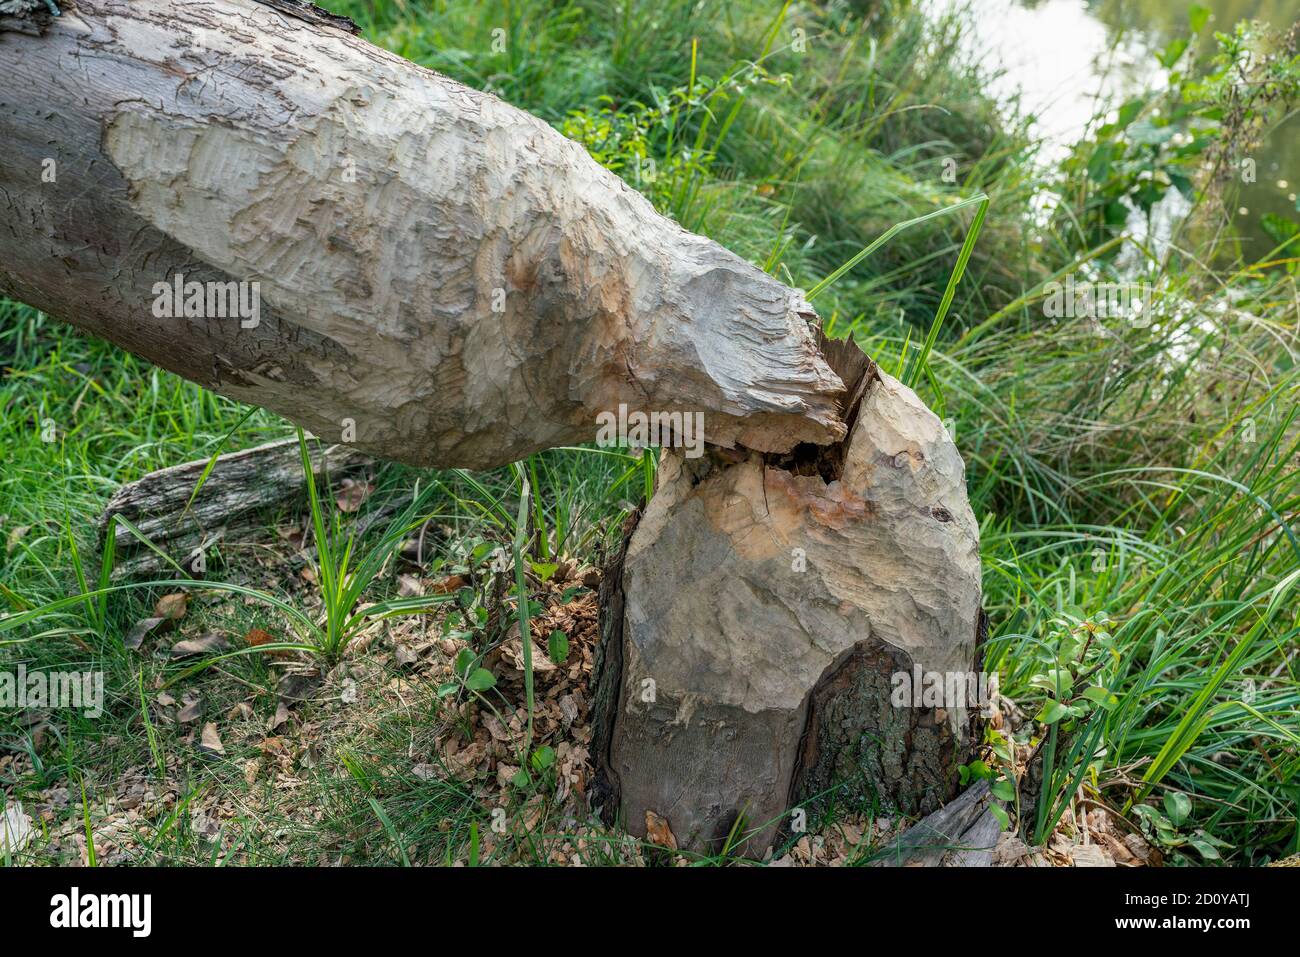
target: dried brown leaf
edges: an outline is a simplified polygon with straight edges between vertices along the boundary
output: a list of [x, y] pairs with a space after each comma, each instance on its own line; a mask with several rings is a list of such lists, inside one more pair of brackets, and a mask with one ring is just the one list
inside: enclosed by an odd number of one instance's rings
[[200, 655], [213, 654], [227, 649], [229, 644], [224, 636], [215, 632], [210, 632], [193, 639], [182, 640], [174, 645], [170, 653], [173, 659]]
[[209, 722], [203, 726], [200, 738], [199, 750], [205, 754], [214, 755], [224, 755], [225, 750], [217, 730], [215, 723]]
[[185, 616], [188, 607], [189, 595], [183, 592], [177, 592], [164, 595], [157, 602], [154, 611], [154, 617], [174, 620], [179, 620]]
[[128, 632], [123, 641], [125, 647], [130, 650], [136, 650], [141, 646], [145, 638], [156, 630], [165, 630], [164, 623], [169, 626], [172, 620], [164, 617], [149, 617], [136, 622]]
[[652, 810], [647, 809], [645, 813], [645, 819], [647, 838], [653, 844], [673, 850], [678, 848], [676, 840], [667, 820]]
[[374, 484], [349, 478], [343, 478], [335, 500], [338, 508], [345, 513], [356, 513], [364, 502], [375, 489]]

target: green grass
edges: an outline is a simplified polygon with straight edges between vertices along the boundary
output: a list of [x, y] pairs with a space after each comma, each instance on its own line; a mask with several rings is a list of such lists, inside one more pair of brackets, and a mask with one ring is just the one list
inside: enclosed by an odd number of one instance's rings
[[[1097, 132], [1062, 169], [1043, 170], [1022, 122], [980, 95], [988, 69], [961, 57], [959, 17], [929, 23], [905, 2], [786, 7], [756, 2], [334, 2], [377, 43], [533, 111], [574, 137], [682, 224], [715, 238], [789, 283], [811, 291], [827, 324], [910, 381], [954, 432], [981, 530], [986, 608], [992, 624], [984, 665], [1028, 715], [1063, 705], [1041, 738], [1047, 785], [1018, 810], [1041, 839], [1077, 792], [1105, 802], [1163, 843], [1175, 863], [1257, 864], [1300, 850], [1300, 685], [1297, 681], [1300, 453], [1296, 269], [1234, 260], [1232, 239], [1207, 225], [1232, 192], [1203, 188], [1175, 252], [1138, 248], [1105, 223], [1105, 205], [1163, 157], [1134, 148], [1098, 181], [1084, 162], [1125, 131]], [[108, 702], [98, 723], [71, 712], [38, 742], [16, 715], [0, 713], [0, 779], [15, 800], [65, 785], [75, 796], [64, 812], [79, 828], [124, 772], [141, 767], [180, 786], [137, 859], [151, 863], [413, 863], [476, 859], [491, 839], [519, 859], [545, 862], [575, 824], [547, 818], [529, 832], [512, 811], [508, 835], [493, 835], [491, 810], [455, 783], [413, 775], [412, 764], [441, 761], [433, 742], [459, 702], [495, 694], [463, 680], [440, 697], [398, 702], [379, 692], [392, 677], [368, 666], [360, 679], [368, 720], [339, 726], [292, 802], [257, 801], [240, 768], [261, 757], [255, 741], [229, 741], [222, 762], [188, 760], [179, 728], [151, 724], [148, 701], [163, 687], [199, 687], [217, 714], [252, 694], [261, 724], [273, 715], [275, 673], [260, 656], [238, 655], [197, 673], [163, 657], [126, 652], [120, 639], [166, 587], [108, 590], [89, 524], [116, 486], [155, 469], [292, 434], [287, 422], [218, 397], [13, 303], [0, 303], [0, 595], [12, 612], [43, 611], [0, 632], [0, 656], [35, 667], [104, 670]], [[428, 519], [448, 532], [429, 547], [447, 571], [505, 547], [517, 574], [505, 602], [518, 614], [529, 562], [596, 561], [650, 485], [655, 459], [608, 450], [558, 449], [489, 475], [383, 468], [375, 498], [416, 496], [401, 519], [356, 541], [314, 490], [306, 503], [322, 553], [316, 586], [290, 579], [262, 601], [258, 542], [224, 542], [190, 623], [241, 634], [253, 625], [315, 645], [330, 667], [362, 628], [361, 603], [395, 601], [391, 554], [405, 532]], [[1043, 284], [1070, 271], [1102, 280], [1127, 275], [1153, 283], [1152, 324], [1046, 319]], [[581, 856], [591, 863], [628, 861], [630, 840], [590, 836]], [[1055, 677], [1065, 667], [1115, 697], [1094, 708]], [[199, 809], [217, 795], [246, 809], [207, 834]], [[249, 590], [250, 602], [216, 598], [213, 582]], [[1046, 219], [1032, 200], [1046, 190], [1062, 198]]]

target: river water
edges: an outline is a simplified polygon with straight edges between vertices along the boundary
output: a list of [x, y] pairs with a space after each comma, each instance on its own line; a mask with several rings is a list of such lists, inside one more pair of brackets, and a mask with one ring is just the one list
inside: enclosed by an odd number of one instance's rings
[[[971, 52], [1002, 70], [991, 90], [1006, 101], [1018, 95], [1021, 111], [1034, 116], [1034, 130], [1045, 140], [1044, 158], [1059, 159], [1075, 144], [1100, 104], [1118, 105], [1129, 94], [1163, 84], [1163, 72], [1154, 55], [1171, 40], [1188, 34], [1188, 0], [929, 0], [931, 11], [960, 10], [971, 28], [968, 35]], [[1256, 152], [1256, 182], [1242, 185], [1237, 217], [1249, 254], [1261, 255], [1274, 245], [1258, 227], [1259, 217], [1266, 212], [1300, 220], [1296, 196], [1300, 189], [1300, 115], [1293, 114], [1275, 129]], [[1213, 11], [1208, 29], [1229, 32], [1239, 19], [1259, 19], [1284, 32], [1300, 15], [1299, 0], [1200, 0], [1200, 5]]]

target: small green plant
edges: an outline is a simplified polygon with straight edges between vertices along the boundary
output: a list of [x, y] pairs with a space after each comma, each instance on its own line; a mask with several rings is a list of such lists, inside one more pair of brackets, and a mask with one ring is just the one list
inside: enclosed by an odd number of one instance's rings
[[[1126, 100], [1062, 166], [1063, 188], [1071, 201], [1059, 213], [1063, 230], [1077, 236], [1081, 248], [1096, 247], [1124, 231], [1132, 213], [1142, 214], [1150, 235], [1153, 210], [1174, 189], [1192, 206], [1201, 200], [1201, 191], [1224, 187], [1250, 158], [1275, 107], [1293, 101], [1300, 92], [1300, 61], [1291, 38], [1272, 37], [1262, 25], [1243, 20], [1229, 33], [1214, 33], [1217, 50], [1206, 70], [1194, 70], [1191, 63], [1211, 11], [1195, 4], [1189, 12], [1190, 33], [1173, 40], [1155, 56], [1166, 72], [1169, 86], [1144, 92]], [[1284, 234], [1288, 221], [1274, 215], [1273, 230]]]
[[[168, 685], [189, 677], [220, 661], [239, 656], [286, 650], [310, 651], [333, 663], [342, 656], [352, 639], [367, 625], [386, 618], [422, 613], [432, 605], [450, 600], [449, 595], [398, 597], [362, 604], [362, 595], [374, 584], [407, 535], [422, 524], [428, 516], [420, 513], [436, 490], [436, 485], [417, 486], [410, 503], [392, 520], [375, 546], [359, 556], [355, 530], [343, 531], [338, 515], [324, 506], [315, 479], [305, 437], [299, 428], [298, 436], [316, 548], [315, 566], [321, 591], [322, 619], [313, 619], [291, 604], [266, 591], [221, 581], [201, 581], [186, 577], [110, 585], [113, 549], [106, 544], [98, 588], [87, 590], [84, 573], [77, 572], [82, 593], [0, 617], [0, 635], [51, 618], [58, 620], [80, 606], [94, 626], [106, 619], [108, 598], [117, 593], [162, 587], [220, 590], [258, 600], [283, 613], [300, 640], [262, 644], [207, 658], [170, 679]], [[183, 576], [184, 570], [120, 515], [118, 520]], [[69, 633], [68, 629], [42, 632], [42, 637]], [[111, 527], [106, 541], [114, 540]]]
[[784, 89], [790, 85], [789, 75], [769, 73], [759, 62], [739, 62], [717, 79], [697, 74], [698, 41], [692, 41], [689, 82], [666, 91], [653, 88], [651, 104], [635, 101], [619, 104], [610, 96], [598, 97], [598, 107], [571, 110], [560, 127], [563, 134], [583, 144], [595, 159], [651, 199], [655, 206], [688, 228], [698, 229], [710, 208], [702, 190], [714, 174], [716, 160], [748, 95], [756, 88]]
[[408, 534], [421, 525], [426, 517], [419, 514], [433, 491], [429, 485], [421, 491], [418, 485], [409, 505], [387, 528], [378, 542], [358, 559], [355, 532], [351, 529], [344, 535], [338, 513], [326, 508], [318, 491], [306, 438], [298, 428], [299, 449], [305, 478], [316, 548], [315, 566], [318, 571], [324, 617], [323, 625], [314, 629], [316, 649], [329, 661], [336, 660], [364, 625], [378, 619], [422, 612], [435, 602], [446, 600], [446, 596], [419, 596], [389, 599], [359, 608], [362, 595], [371, 586]]
[[1038, 668], [1028, 684], [1046, 694], [1034, 720], [1045, 729], [1028, 763], [1042, 757], [1042, 785], [1036, 805], [1032, 834], [1035, 843], [1045, 843], [1060, 818], [1073, 799], [1097, 755], [1108, 712], [1119, 704], [1119, 698], [1105, 685], [1104, 674], [1117, 658], [1109, 617], [1103, 613], [1087, 617], [1064, 613], [1050, 623], [1047, 636], [1036, 652]]
[[[1173, 854], [1177, 862], [1186, 864], [1217, 863], [1223, 860], [1220, 849], [1229, 849], [1230, 845], [1197, 828], [1190, 834], [1183, 833], [1193, 810], [1193, 798], [1186, 792], [1171, 790], [1166, 792], [1160, 806], [1150, 803], [1137, 804], [1132, 809], [1132, 817], [1136, 819], [1145, 837], [1166, 854]], [[1196, 850], [1200, 860], [1188, 857], [1184, 852], [1188, 849]]]

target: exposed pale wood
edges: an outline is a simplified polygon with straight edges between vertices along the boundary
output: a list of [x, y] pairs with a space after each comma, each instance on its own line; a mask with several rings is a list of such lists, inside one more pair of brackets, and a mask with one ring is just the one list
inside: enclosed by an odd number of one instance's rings
[[[201, 459], [154, 472], [121, 487], [105, 506], [98, 523], [102, 541], [114, 516], [121, 515], [134, 524], [150, 541], [183, 567], [189, 568], [196, 548], [253, 535], [264, 528], [267, 516], [276, 508], [291, 507], [298, 511], [306, 507], [306, 486], [297, 439], [289, 439], [219, 456], [193, 502], [186, 508], [210, 459]], [[121, 524], [114, 522], [118, 576], [130, 576], [163, 571], [164, 561]], [[311, 462], [318, 481], [338, 483], [343, 477], [357, 473], [371, 463], [363, 453], [337, 445], [323, 450], [312, 443]]]
[[[252, 0], [75, 0], [38, 35], [0, 33], [0, 293], [30, 303], [226, 395], [275, 410], [330, 440], [344, 440], [368, 452], [416, 464], [486, 468], [547, 448], [595, 438], [598, 413], [617, 410], [704, 412], [706, 438], [715, 445], [786, 451], [801, 441], [827, 442], [844, 434], [834, 410], [843, 385], [819, 355], [807, 322], [814, 314], [798, 294], [712, 241], [687, 233], [546, 123], [495, 98], [410, 63], [345, 32]], [[155, 285], [179, 274], [189, 281], [258, 281], [261, 307], [255, 328], [237, 318], [155, 316]], [[50, 159], [58, 178], [42, 179]]]

